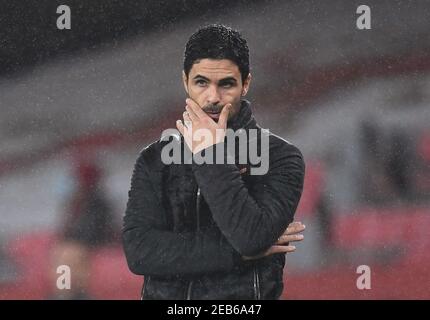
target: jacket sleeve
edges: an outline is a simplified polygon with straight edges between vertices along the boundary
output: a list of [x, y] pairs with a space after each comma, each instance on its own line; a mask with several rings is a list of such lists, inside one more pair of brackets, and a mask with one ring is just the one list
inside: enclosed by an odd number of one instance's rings
[[[199, 164], [193, 163], [193, 169], [195, 177], [203, 195], [210, 208], [214, 220], [226, 238], [239, 253], [244, 256], [252, 256], [262, 253], [275, 243], [279, 237], [293, 220], [295, 212], [302, 193], [305, 166], [302, 155], [298, 148], [279, 139], [275, 144], [272, 139], [270, 143], [269, 171], [264, 175], [255, 176], [248, 191], [235, 164]], [[216, 148], [214, 144], [212, 151]]]
[[186, 275], [231, 270], [241, 260], [240, 256], [225, 239], [216, 226], [203, 232], [192, 232], [178, 233], [167, 230], [166, 226], [164, 210], [155, 194], [153, 184], [152, 186], [142, 154], [137, 161], [133, 172], [123, 227], [122, 237], [125, 254], [129, 268], [133, 273], [141, 275], [158, 275], [163, 276]]

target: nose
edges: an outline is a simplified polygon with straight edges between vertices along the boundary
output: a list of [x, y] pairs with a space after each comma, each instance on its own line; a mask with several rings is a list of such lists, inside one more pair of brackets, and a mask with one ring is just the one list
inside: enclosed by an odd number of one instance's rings
[[207, 104], [212, 104], [217, 105], [221, 100], [220, 93], [219, 95], [218, 89], [216, 85], [212, 85], [208, 87]]

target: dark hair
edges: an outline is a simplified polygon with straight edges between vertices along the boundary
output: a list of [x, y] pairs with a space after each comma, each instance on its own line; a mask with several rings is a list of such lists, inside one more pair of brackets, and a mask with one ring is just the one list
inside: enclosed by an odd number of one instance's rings
[[184, 71], [187, 77], [194, 63], [201, 59], [207, 58], [220, 60], [221, 59], [228, 59], [234, 62], [238, 67], [241, 74], [242, 82], [243, 83], [247, 77], [250, 71], [249, 62], [249, 49], [246, 41], [238, 31], [226, 26], [219, 24], [211, 24], [198, 29], [189, 39], [186, 45], [184, 55]]

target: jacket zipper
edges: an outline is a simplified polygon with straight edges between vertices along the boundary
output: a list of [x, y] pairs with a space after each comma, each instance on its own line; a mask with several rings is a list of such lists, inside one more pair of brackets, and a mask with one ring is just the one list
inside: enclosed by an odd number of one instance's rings
[[[200, 189], [198, 186], [196, 197], [196, 227], [197, 233], [200, 229]], [[188, 286], [186, 296], [186, 300], [191, 300], [191, 294], [193, 282], [191, 279], [188, 284]]]
[[257, 266], [254, 266], [253, 270], [254, 276], [254, 297], [256, 300], [260, 300], [261, 299], [260, 286], [260, 282], [259, 275], [258, 271]]
[[200, 189], [199, 186], [197, 190], [196, 203], [196, 227], [198, 233], [200, 230], [200, 196]]

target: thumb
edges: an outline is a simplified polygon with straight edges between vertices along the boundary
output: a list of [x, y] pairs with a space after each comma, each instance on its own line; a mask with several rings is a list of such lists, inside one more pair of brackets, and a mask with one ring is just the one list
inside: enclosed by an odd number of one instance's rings
[[218, 123], [222, 128], [226, 128], [227, 126], [228, 115], [229, 115], [231, 108], [231, 104], [227, 104], [223, 109], [221, 112], [220, 117]]

